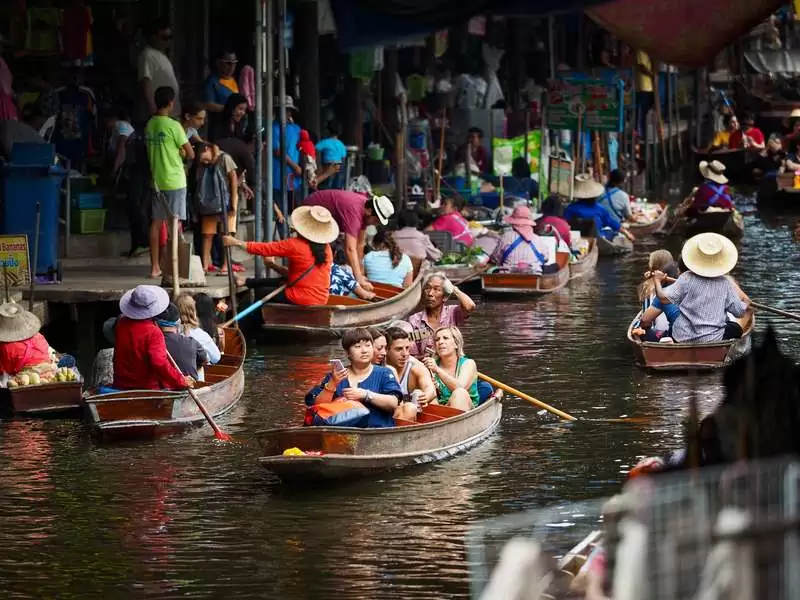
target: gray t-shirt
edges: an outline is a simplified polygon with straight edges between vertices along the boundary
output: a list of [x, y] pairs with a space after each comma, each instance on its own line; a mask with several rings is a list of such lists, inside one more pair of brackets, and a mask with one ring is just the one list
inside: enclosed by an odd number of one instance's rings
[[174, 332], [164, 332], [166, 346], [168, 351], [183, 374], [198, 379], [198, 369], [203, 367], [209, 361], [206, 352], [197, 340], [188, 336], [184, 336]]
[[14, 143], [29, 143], [44, 144], [45, 140], [40, 136], [38, 132], [29, 125], [23, 122], [15, 120], [0, 120], [0, 155], [7, 160], [10, 160], [12, 147]]
[[747, 309], [746, 304], [740, 299], [732, 282], [725, 276], [710, 278], [702, 277], [690, 272], [684, 272], [673, 285], [664, 290], [665, 296], [673, 303], [678, 305], [680, 314], [673, 324], [672, 336], [675, 341], [681, 343], [707, 343], [721, 341], [724, 335], [728, 311], [736, 317], [742, 317]]

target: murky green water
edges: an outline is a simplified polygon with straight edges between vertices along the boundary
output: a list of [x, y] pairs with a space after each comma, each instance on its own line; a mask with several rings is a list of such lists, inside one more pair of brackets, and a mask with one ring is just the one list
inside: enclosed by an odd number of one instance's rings
[[[636, 370], [623, 333], [636, 310], [635, 289], [648, 253], [659, 241], [650, 239], [631, 258], [600, 262], [597, 274], [539, 302], [485, 302], [466, 328], [469, 355], [477, 359], [481, 370], [581, 417], [639, 416], [644, 423], [619, 425], [597, 423], [571, 427], [558, 426], [527, 404], [510, 399], [497, 433], [479, 448], [445, 463], [379, 479], [332, 488], [298, 491], [287, 489], [259, 468], [255, 445], [223, 446], [213, 442], [208, 428], [162, 442], [113, 447], [95, 446], [77, 421], [16, 421], [0, 424], [0, 582], [3, 598], [272, 598], [435, 599], [468, 596], [468, 569], [464, 553], [464, 534], [475, 520], [561, 501], [585, 499], [614, 492], [625, 470], [641, 456], [677, 446], [688, 397], [696, 384], [702, 410], [709, 410], [719, 398], [719, 377], [653, 377]], [[296, 424], [302, 415], [302, 392], [321, 376], [337, 345], [262, 345], [249, 347], [246, 396], [222, 425], [242, 440], [259, 428]], [[798, 247], [791, 242], [790, 219], [748, 217], [741, 264], [736, 273], [753, 298], [800, 313]], [[785, 347], [800, 358], [799, 325], [763, 316], [759, 328], [773, 320]]]

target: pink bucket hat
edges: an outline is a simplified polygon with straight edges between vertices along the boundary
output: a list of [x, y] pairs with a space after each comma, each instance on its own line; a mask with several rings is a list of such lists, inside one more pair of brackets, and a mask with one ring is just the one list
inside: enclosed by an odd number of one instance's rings
[[531, 240], [533, 236], [533, 229], [536, 220], [542, 216], [539, 214], [531, 215], [530, 210], [526, 205], [517, 205], [514, 209], [511, 215], [504, 218], [504, 223], [509, 225], [527, 241]]

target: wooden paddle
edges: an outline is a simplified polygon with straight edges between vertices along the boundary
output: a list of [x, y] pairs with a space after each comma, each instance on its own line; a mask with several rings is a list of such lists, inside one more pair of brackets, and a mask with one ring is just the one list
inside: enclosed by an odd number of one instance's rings
[[793, 320], [800, 321], [800, 315], [792, 313], [776, 308], [756, 302], [751, 301], [751, 305], [755, 308], [781, 316]]
[[563, 420], [576, 422], [577, 418], [536, 399], [520, 391], [490, 377], [482, 373], [478, 372], [478, 377], [495, 387], [501, 389], [522, 399], [557, 416]]
[[231, 319], [222, 324], [222, 328], [228, 327], [259, 308], [265, 303], [286, 289], [287, 285], [286, 283], [275, 290], [266, 295], [265, 297], [259, 300], [240, 312]]
[[[233, 438], [228, 434], [222, 431], [192, 388], [187, 388], [187, 391], [206, 419], [214, 432], [215, 438], [221, 441], [228, 442], [232, 442]], [[167, 352], [167, 355], [174, 368], [180, 371], [179, 367], [169, 352]]]

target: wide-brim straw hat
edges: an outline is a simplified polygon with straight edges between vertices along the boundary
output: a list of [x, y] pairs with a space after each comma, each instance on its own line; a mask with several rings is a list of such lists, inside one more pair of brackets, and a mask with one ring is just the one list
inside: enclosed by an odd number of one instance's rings
[[710, 162], [704, 161], [700, 161], [699, 168], [700, 172], [703, 177], [716, 183], [723, 184], [729, 183], [727, 177], [725, 177], [724, 172], [726, 169], [725, 165], [719, 161], [714, 160]]
[[541, 218], [542, 214], [531, 214], [529, 207], [524, 205], [519, 205], [514, 208], [512, 213], [504, 218], [503, 220], [505, 224], [513, 226], [535, 226], [537, 219]]
[[602, 196], [606, 191], [604, 186], [595, 180], [588, 174], [580, 174], [575, 176], [575, 179], [573, 189], [573, 198], [578, 199], [593, 199]]
[[789, 116], [789, 118], [800, 118], [800, 108], [796, 108], [792, 110]]
[[722, 235], [708, 232], [699, 234], [686, 241], [683, 247], [681, 257], [688, 270], [702, 277], [712, 278], [728, 274], [736, 266], [738, 259], [738, 252], [734, 244], [729, 239]]
[[152, 319], [161, 314], [169, 305], [170, 301], [168, 293], [163, 288], [151, 285], [140, 285], [135, 288], [125, 293], [120, 300], [119, 306], [121, 312], [124, 316], [133, 320], [143, 320]]
[[0, 305], [0, 342], [16, 342], [26, 340], [37, 334], [41, 328], [41, 322], [34, 314], [26, 310], [19, 305], [14, 303], [7, 302]]
[[383, 226], [387, 225], [390, 217], [394, 214], [395, 210], [392, 201], [386, 196], [380, 196], [374, 195], [372, 198], [374, 212]]
[[339, 235], [339, 226], [328, 209], [321, 206], [302, 206], [295, 209], [291, 215], [291, 222], [292, 226], [300, 236], [314, 243], [327, 244], [331, 243], [337, 239]]

